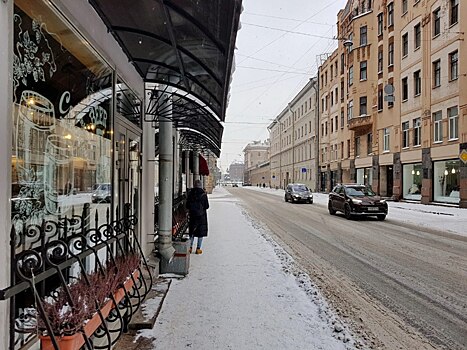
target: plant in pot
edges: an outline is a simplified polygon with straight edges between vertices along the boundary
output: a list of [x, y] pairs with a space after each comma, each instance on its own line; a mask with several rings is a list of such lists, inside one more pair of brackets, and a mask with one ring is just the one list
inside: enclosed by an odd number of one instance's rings
[[[52, 332], [61, 350], [70, 350], [79, 349], [84, 343], [83, 332], [89, 338], [101, 324], [101, 320], [98, 310], [105, 319], [115, 305], [110, 296], [113, 295], [117, 304], [125, 295], [125, 290], [129, 291], [133, 286], [133, 280], [138, 277], [137, 269], [140, 263], [140, 256], [132, 254], [127, 256], [118, 257], [113, 261], [108, 261], [103, 271], [96, 271], [87, 275], [81, 276], [73, 283], [64, 288], [57, 289], [53, 294], [42, 301], [44, 312], [51, 327]], [[45, 319], [39, 313], [38, 324], [42, 350], [54, 350], [50, 334], [48, 334]]]

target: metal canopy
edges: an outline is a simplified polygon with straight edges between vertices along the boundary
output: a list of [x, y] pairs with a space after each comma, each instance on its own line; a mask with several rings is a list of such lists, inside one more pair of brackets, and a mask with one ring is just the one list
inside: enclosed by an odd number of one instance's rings
[[[181, 133], [182, 144], [187, 148], [195, 148], [207, 149], [219, 157], [223, 131], [223, 126], [211, 111], [204, 105], [193, 99], [191, 95], [185, 93], [161, 91], [155, 88], [151, 90], [147, 90], [149, 102], [145, 114], [145, 121], [154, 123], [155, 124], [159, 121], [159, 117], [164, 117], [171, 120], [173, 124]], [[171, 99], [171, 103], [167, 103], [167, 99]]]
[[225, 114], [232, 67], [234, 47], [241, 9], [241, 0], [120, 0], [89, 0], [122, 47], [145, 81], [169, 85], [190, 93], [209, 107], [221, 121], [225, 121]]

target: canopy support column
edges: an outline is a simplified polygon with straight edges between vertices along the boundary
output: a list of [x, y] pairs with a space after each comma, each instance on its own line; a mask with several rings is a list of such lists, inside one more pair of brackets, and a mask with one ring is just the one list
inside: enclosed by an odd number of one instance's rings
[[[173, 187], [173, 158], [174, 158], [172, 141], [173, 139], [172, 133], [173, 129], [172, 121], [168, 117], [172, 115], [171, 111], [159, 116], [159, 192], [159, 234], [158, 241], [159, 253], [163, 259], [170, 262], [173, 259], [175, 251], [172, 244], [172, 225]], [[169, 94], [166, 104], [166, 108], [172, 110], [172, 101]]]

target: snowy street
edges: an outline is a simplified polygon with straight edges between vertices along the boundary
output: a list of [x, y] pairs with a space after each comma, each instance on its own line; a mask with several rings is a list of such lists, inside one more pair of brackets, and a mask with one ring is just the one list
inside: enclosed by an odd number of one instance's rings
[[[153, 330], [142, 331], [136, 344], [150, 340], [149, 349], [169, 348], [224, 349], [347, 349], [363, 348], [412, 349], [465, 349], [467, 323], [465, 319], [467, 280], [467, 239], [461, 235], [437, 231], [434, 223], [429, 230], [422, 227], [431, 221], [435, 222], [453, 216], [466, 220], [461, 209], [391, 202], [388, 218], [383, 223], [371, 218], [348, 221], [342, 215], [330, 216], [325, 208], [327, 195], [315, 194], [315, 203], [294, 205], [283, 201], [283, 191], [254, 188], [218, 188], [209, 197], [211, 205], [209, 212], [210, 233], [204, 244], [203, 255], [191, 255], [190, 273], [187, 277], [173, 280]], [[463, 230], [456, 220], [443, 222], [454, 232]]]

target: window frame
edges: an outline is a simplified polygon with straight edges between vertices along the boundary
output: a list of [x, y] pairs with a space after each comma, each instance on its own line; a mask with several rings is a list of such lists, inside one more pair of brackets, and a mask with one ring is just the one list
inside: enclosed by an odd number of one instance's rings
[[[450, 0], [449, 5], [449, 26], [453, 26], [457, 24], [459, 21], [459, 0]], [[452, 10], [456, 9], [455, 10], [455, 11]]]
[[402, 133], [402, 149], [406, 149], [409, 148], [409, 121], [404, 121], [406, 122], [402, 122], [402, 127], [401, 125]]
[[413, 145], [414, 147], [421, 146], [421, 127], [422, 127], [421, 123], [421, 119], [422, 118], [418, 117], [414, 119], [413, 120], [413, 131], [414, 135], [413, 140]]
[[420, 69], [419, 69], [413, 73], [414, 83], [414, 97], [417, 97], [421, 95], [422, 91], [421, 71]]
[[[458, 79], [459, 75], [458, 64], [459, 66], [459, 57], [458, 50], [455, 50], [449, 54], [449, 81], [453, 81]], [[455, 61], [454, 59], [455, 56]]]
[[402, 83], [401, 92], [402, 102], [404, 102], [408, 100], [409, 94], [409, 90], [408, 77], [405, 77], [401, 79], [401, 85]]
[[415, 51], [421, 47], [422, 35], [421, 28], [421, 24], [420, 22], [414, 26], [414, 51]]
[[368, 30], [367, 26], [361, 26], [360, 29], [360, 39], [359, 37], [360, 47], [362, 47], [368, 45]]
[[[448, 139], [449, 141], [454, 140], [458, 140], [459, 138], [459, 110], [458, 106], [454, 106], [447, 109], [448, 123], [448, 133], [449, 131]], [[451, 110], [456, 110], [456, 114], [451, 114]]]
[[390, 150], [390, 129], [388, 128], [384, 128], [383, 131], [383, 153], [385, 152], [389, 152]]
[[402, 35], [401, 42], [402, 47], [401, 48], [402, 58], [404, 58], [408, 56], [409, 50], [409, 39], [408, 32], [407, 32]]
[[[433, 142], [436, 143], [442, 143], [443, 141], [443, 124], [442, 126], [443, 119], [442, 112], [440, 109], [439, 111], [433, 112], [432, 116], [433, 126]], [[439, 120], [438, 118], [439, 115]]]
[[359, 115], [362, 116], [366, 116], [368, 111], [367, 107], [368, 101], [368, 100], [367, 96], [360, 96], [359, 101]]
[[441, 59], [438, 59], [432, 63], [433, 77], [433, 88], [437, 88], [441, 86]]
[[[367, 79], [367, 61], [365, 60], [360, 62], [360, 81], [366, 81]], [[364, 77], [363, 75], [364, 72]]]
[[432, 26], [433, 33], [432, 38], [437, 37], [441, 32], [441, 8], [439, 7], [433, 11], [432, 14], [433, 28]]

